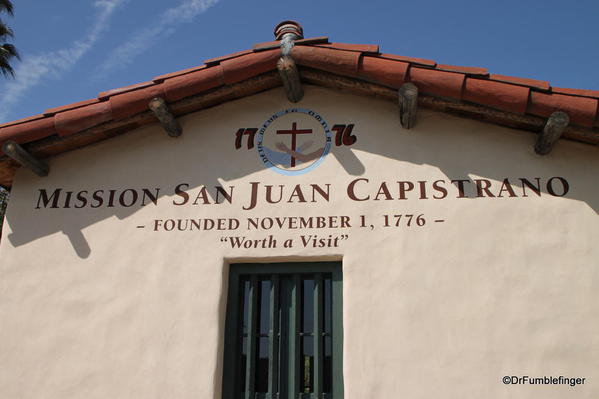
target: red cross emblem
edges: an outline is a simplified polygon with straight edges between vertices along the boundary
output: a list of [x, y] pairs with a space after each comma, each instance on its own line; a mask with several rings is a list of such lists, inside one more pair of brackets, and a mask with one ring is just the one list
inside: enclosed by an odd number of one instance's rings
[[[276, 133], [279, 134], [290, 134], [292, 137], [291, 144], [291, 148], [292, 154], [296, 151], [297, 147], [297, 134], [311, 134], [313, 133], [312, 129], [297, 129], [297, 123], [293, 121], [291, 130], [277, 130]], [[291, 154], [291, 160], [290, 167], [296, 167], [296, 161], [295, 157]]]

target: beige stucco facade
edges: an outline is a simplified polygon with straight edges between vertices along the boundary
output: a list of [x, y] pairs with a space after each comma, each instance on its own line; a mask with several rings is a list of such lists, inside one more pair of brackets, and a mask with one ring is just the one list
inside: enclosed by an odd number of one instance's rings
[[[16, 175], [0, 247], [0, 398], [220, 398], [228, 264], [241, 261], [341, 260], [343, 271], [344, 376], [345, 398], [596, 398], [599, 394], [599, 196], [597, 147], [561, 140], [549, 156], [535, 155], [533, 134], [421, 109], [415, 129], [402, 130], [394, 103], [308, 87], [300, 106], [317, 112], [330, 124], [354, 124], [355, 144], [332, 146], [328, 155], [311, 171], [289, 177], [265, 167], [255, 147], [247, 150], [247, 135], [236, 150], [235, 133], [241, 128], [259, 128], [273, 113], [292, 107], [281, 88], [182, 117], [183, 136], [170, 139], [157, 124], [49, 160], [52, 172], [44, 179], [22, 169]], [[503, 376], [559, 376], [587, 378], [582, 385], [503, 385]], [[169, 220], [213, 219], [218, 227], [218, 218], [224, 218], [223, 230], [170, 230]], [[289, 218], [326, 217], [325, 228], [299, 229]], [[139, 194], [136, 204], [122, 207], [117, 198], [128, 188]], [[260, 241], [257, 248], [233, 248], [231, 236]], [[265, 202], [266, 184], [278, 195], [279, 185], [284, 185], [282, 202]], [[61, 188], [56, 208], [40, 199], [40, 189], [50, 194]], [[232, 198], [216, 205], [215, 186], [221, 186]], [[103, 190], [103, 204], [92, 208], [92, 192]], [[324, 247], [313, 247], [308, 235], [324, 238]], [[256, 229], [247, 219], [275, 221]], [[520, 179], [541, 185], [540, 196]], [[143, 195], [143, 189], [158, 194], [155, 203]], [[85, 206], [75, 198], [82, 191], [88, 192]], [[239, 228], [227, 230], [229, 219], [239, 220]], [[452, 181], [465, 180], [463, 196]], [[255, 207], [250, 201], [253, 188], [259, 190]], [[190, 196], [186, 204], [184, 195], [174, 193], [177, 185]], [[116, 190], [112, 206], [108, 206], [110, 190]], [[350, 227], [340, 224], [341, 216], [348, 217]], [[123, 202], [134, 201], [130, 190]]]

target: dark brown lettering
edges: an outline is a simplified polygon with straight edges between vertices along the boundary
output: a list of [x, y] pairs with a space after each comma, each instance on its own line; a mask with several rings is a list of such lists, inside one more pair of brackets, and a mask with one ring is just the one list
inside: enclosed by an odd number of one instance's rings
[[150, 189], [143, 188], [145, 189], [142, 189], [143, 194], [142, 201], [142, 206], [146, 206], [146, 198], [149, 198], [151, 202], [155, 205], [157, 205], [158, 197], [160, 189], [161, 188], [155, 188], [155, 194], [154, 194], [148, 190]]
[[523, 197], [527, 197], [525, 186], [531, 189], [537, 196], [541, 196], [541, 187], [540, 178], [536, 177], [538, 178], [535, 178], [537, 183], [536, 186], [527, 179], [526, 178], [522, 178], [518, 179], [522, 182], [522, 189]]
[[517, 197], [517, 196], [512, 187], [510, 183], [508, 178], [505, 178], [498, 194], [497, 197], [502, 197], [502, 192], [507, 191], [509, 195], [509, 197]]
[[201, 200], [203, 204], [211, 204], [208, 192], [205, 186], [202, 186], [192, 205], [198, 205], [198, 201]]
[[183, 183], [181, 183], [175, 187], [175, 194], [180, 197], [182, 198], [182, 202], [175, 202], [175, 200], [172, 201], [173, 204], [179, 206], [186, 204], [189, 200], [189, 194], [186, 193], [185, 189], [189, 188], [189, 184]]
[[70, 203], [73, 192], [71, 191], [66, 191], [65, 193], [66, 195], [63, 208], [70, 208]]
[[[126, 207], [130, 207], [136, 203], [138, 199], [138, 194], [136, 190], [130, 189], [126, 189], [120, 194], [119, 198], [119, 202], [121, 206]], [[131, 200], [128, 204], [126, 201], [126, 195], [129, 191], [131, 194]]]
[[477, 197], [484, 197], [484, 193], [486, 193], [488, 197], [496, 197], [490, 192], [489, 188], [491, 187], [491, 181], [486, 179], [474, 179], [476, 186], [477, 193]]
[[76, 203], [74, 206], [74, 207], [79, 209], [84, 207], [86, 206], [88, 201], [86, 196], [83, 194], [87, 194], [89, 192], [85, 190], [78, 192], [76, 198], [80, 205], [79, 207]]
[[[569, 191], [569, 184], [565, 178], [561, 177], [553, 177], [548, 180], [546, 188], [548, 193], [553, 196], [562, 197], [566, 195]], [[562, 194], [557, 194], [553, 186], [553, 181], [557, 179], [561, 184], [562, 186]]]
[[220, 195], [222, 195], [227, 202], [232, 203], [232, 198], [234, 186], [229, 186], [229, 192], [225, 191], [225, 189], [221, 186], [216, 186], [216, 201], [215, 199], [216, 204], [219, 204], [225, 201], [220, 201]]
[[391, 200], [393, 199], [389, 191], [385, 182], [383, 182], [380, 186], [378, 191], [374, 199], [375, 201], [379, 200], [379, 196], [382, 195], [386, 196], [385, 197], [385, 200]]
[[294, 202], [293, 199], [295, 197], [299, 198], [297, 202], [307, 202], [305, 199], [304, 195], [299, 184], [294, 187], [294, 188], [287, 202], [289, 203]]
[[371, 198], [370, 197], [369, 195], [364, 198], [358, 198], [355, 193], [355, 187], [356, 183], [360, 181], [364, 181], [368, 184], [369, 180], [365, 178], [358, 178], [349, 183], [348, 187], [347, 188], [347, 193], [349, 198], [355, 201], [365, 201]]
[[256, 207], [258, 192], [258, 188], [259, 182], [250, 182], [251, 188], [250, 203], [248, 207], [242, 207], [242, 209], [246, 210], [250, 210]]
[[411, 182], [407, 181], [400, 181], [398, 182], [399, 186], [399, 197], [398, 199], [402, 200], [406, 200], [406, 192], [409, 191], [413, 190], [414, 186], [415, 185]]
[[40, 209], [40, 203], [46, 209], [52, 200], [50, 208], [58, 208], [58, 202], [61, 190], [63, 189], [59, 189], [55, 189], [53, 193], [49, 197], [46, 189], [39, 189], [39, 194], [36, 209]]
[[117, 190], [109, 190], [110, 196], [109, 194], [109, 199], [107, 207], [114, 207], [114, 199], [116, 191]]
[[326, 191], [322, 189], [319, 185], [315, 184], [311, 184], [312, 190], [312, 201], [310, 202], [316, 202], [315, 197], [316, 192], [318, 192], [322, 198], [326, 200], [327, 202], [329, 201], [330, 185], [331, 184], [325, 184], [326, 188]]
[[100, 195], [104, 193], [104, 190], [96, 190], [92, 195], [92, 199], [96, 201], [94, 206], [93, 202], [90, 206], [93, 208], [97, 208], [103, 205], [104, 201], [103, 196]]
[[269, 185], [265, 185], [266, 191], [266, 200], [267, 202], [272, 204], [281, 202], [283, 195], [283, 190], [284, 186], [283, 185], [279, 185], [279, 197], [277, 201], [273, 200], [272, 192], [272, 188], [275, 186]]
[[434, 200], [435, 199], [443, 199], [447, 197], [448, 193], [447, 189], [441, 186], [440, 184], [443, 183], [444, 185], [445, 181], [443, 180], [438, 180], [434, 182], [433, 183], [433, 189], [438, 192], [442, 193], [442, 195], [440, 196], [433, 195]]
[[426, 181], [418, 181], [420, 190], [420, 199], [428, 199], [427, 195], [426, 194]]
[[465, 194], [464, 183], [470, 183], [470, 180], [461, 179], [457, 179], [455, 180], [451, 180], [451, 182], [452, 184], [457, 183], [456, 185], [458, 189], [458, 196], [455, 198], [470, 198], [466, 195]]

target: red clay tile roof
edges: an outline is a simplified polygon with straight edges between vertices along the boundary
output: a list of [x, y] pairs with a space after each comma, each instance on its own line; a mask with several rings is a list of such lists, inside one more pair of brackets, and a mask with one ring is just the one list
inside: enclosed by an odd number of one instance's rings
[[[298, 65], [306, 71], [312, 69], [396, 90], [405, 82], [414, 82], [423, 97], [432, 99], [423, 101], [427, 104], [434, 102], [434, 98], [448, 100], [454, 103], [469, 104], [519, 116], [532, 116], [546, 118], [554, 111], [564, 111], [569, 115], [571, 124], [584, 129], [580, 141], [599, 145], [599, 93], [599, 91], [553, 88], [545, 81], [491, 74], [484, 68], [443, 65], [430, 60], [380, 53], [377, 45], [330, 43], [326, 37], [297, 40], [291, 54]], [[150, 81], [99, 93], [97, 98], [47, 110], [43, 114], [0, 125], [0, 145], [8, 140], [27, 143], [54, 136], [62, 137], [76, 134], [92, 128], [123, 120], [147, 111], [149, 101], [156, 96], [164, 97], [168, 103], [173, 103], [229, 86], [276, 70], [276, 63], [280, 56], [279, 41], [257, 44], [251, 49], [207, 60], [204, 65], [157, 77]], [[227, 98], [235, 98], [243, 95], [232, 93]], [[269, 89], [273, 84], [270, 80], [263, 89]]]

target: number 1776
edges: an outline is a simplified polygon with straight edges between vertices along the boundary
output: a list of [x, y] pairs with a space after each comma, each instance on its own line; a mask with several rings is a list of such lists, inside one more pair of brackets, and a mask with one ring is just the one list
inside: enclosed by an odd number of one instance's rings
[[408, 227], [415, 226], [421, 227], [426, 224], [426, 220], [423, 213], [419, 215], [411, 214], [397, 214], [395, 215], [384, 215], [384, 227], [399, 227], [403, 225]]

